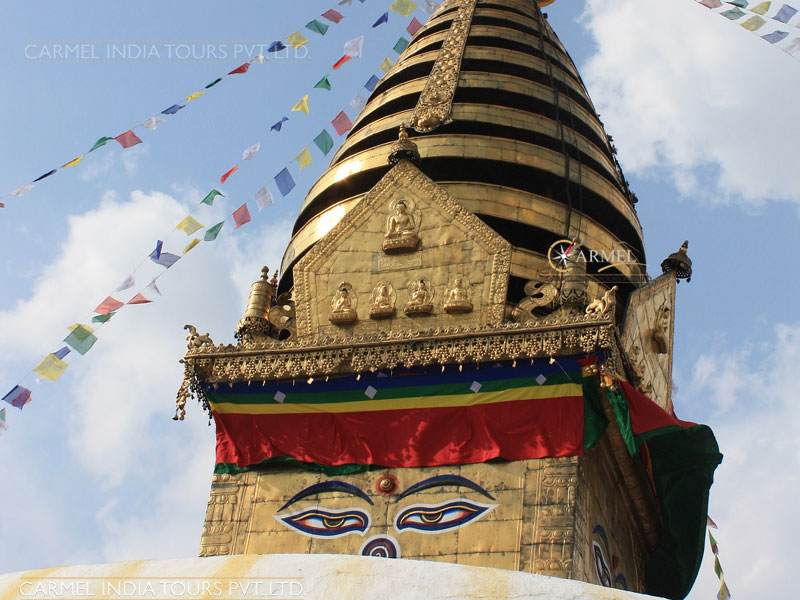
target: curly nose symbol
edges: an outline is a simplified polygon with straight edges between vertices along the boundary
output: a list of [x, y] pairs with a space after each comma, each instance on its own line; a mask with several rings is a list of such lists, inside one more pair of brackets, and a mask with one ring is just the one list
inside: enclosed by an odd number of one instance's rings
[[362, 545], [359, 551], [360, 554], [366, 556], [372, 556], [386, 558], [400, 558], [400, 550], [397, 540], [391, 536], [385, 535], [378, 535], [367, 539]]

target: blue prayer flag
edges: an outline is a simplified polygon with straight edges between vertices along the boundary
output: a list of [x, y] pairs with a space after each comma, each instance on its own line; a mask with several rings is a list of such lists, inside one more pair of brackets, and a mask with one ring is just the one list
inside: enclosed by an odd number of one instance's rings
[[790, 34], [787, 32], [778, 30], [762, 36], [761, 37], [770, 43], [774, 44], [779, 42], [786, 38]]
[[274, 178], [281, 195], [285, 197], [288, 195], [296, 185], [292, 177], [287, 168], [285, 168]]
[[389, 14], [390, 13], [386, 12], [384, 14], [380, 16], [378, 20], [372, 25], [373, 29], [384, 23], [387, 23], [389, 19]]
[[272, 125], [270, 129], [276, 131], [281, 131], [282, 125], [284, 122], [288, 120], [288, 117], [284, 116], [279, 120], [279, 121]]
[[780, 22], [787, 23], [796, 13], [797, 15], [798, 10], [786, 4], [784, 4], [779, 11], [773, 18], [774, 19]]
[[5, 395], [1, 400], [8, 402], [13, 406], [22, 410], [24, 405], [31, 401], [31, 390], [15, 384], [14, 388]]
[[177, 113], [178, 111], [184, 107], [185, 106], [177, 105], [179, 104], [175, 104], [170, 107], [162, 111], [162, 114], [171, 115]]
[[57, 358], [62, 359], [70, 353], [70, 349], [66, 346], [65, 346], [60, 349], [54, 353]]
[[368, 81], [364, 86], [368, 91], [373, 92], [379, 81], [379, 78], [374, 75], [372, 75]]
[[149, 256], [152, 260], [157, 261], [160, 257], [163, 245], [163, 241], [159, 240], [157, 240], [156, 248], [155, 248], [153, 252], [151, 252]]
[[33, 180], [33, 182], [37, 182], [42, 180], [52, 175], [58, 170], [54, 169], [53, 169]]
[[273, 42], [268, 48], [267, 52], [277, 52], [282, 50], [286, 48], [285, 44], [284, 44], [280, 41], [276, 41], [278, 42]]
[[168, 269], [180, 259], [180, 256], [165, 252], [162, 252], [158, 259], [150, 258], [157, 264], [163, 266]]

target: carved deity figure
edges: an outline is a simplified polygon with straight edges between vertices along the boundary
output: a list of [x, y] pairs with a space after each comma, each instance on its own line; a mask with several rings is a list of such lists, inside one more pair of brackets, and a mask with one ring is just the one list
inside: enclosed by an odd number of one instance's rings
[[347, 323], [351, 323], [357, 320], [357, 316], [353, 300], [351, 297], [349, 284], [342, 283], [338, 288], [336, 293], [331, 301], [331, 313], [329, 319], [333, 324]]
[[380, 283], [373, 292], [373, 303], [369, 314], [371, 318], [376, 319], [391, 317], [395, 312], [393, 295], [390, 286], [384, 283]]
[[433, 310], [433, 305], [432, 303], [433, 293], [423, 278], [412, 283], [409, 287], [409, 300], [405, 308], [405, 312], [408, 316], [431, 314]]
[[658, 353], [663, 354], [667, 353], [669, 349], [669, 342], [671, 323], [671, 312], [670, 307], [665, 304], [659, 310], [657, 315], [652, 337]]
[[444, 310], [449, 313], [462, 313], [472, 311], [473, 307], [472, 302], [470, 301], [468, 288], [465, 285], [463, 279], [459, 278], [455, 278], [451, 283], [446, 293], [444, 305]]
[[416, 220], [410, 211], [408, 204], [405, 201], [401, 200], [394, 204], [393, 211], [395, 212], [387, 219], [387, 230], [384, 237], [383, 248], [384, 252], [391, 254], [411, 251], [415, 249], [419, 242]]

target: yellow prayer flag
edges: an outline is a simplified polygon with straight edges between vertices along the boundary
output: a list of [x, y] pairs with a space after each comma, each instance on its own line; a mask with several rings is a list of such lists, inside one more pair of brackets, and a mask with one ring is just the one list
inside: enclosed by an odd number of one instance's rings
[[194, 238], [184, 249], [182, 253], [182, 254], [186, 254], [187, 253], [202, 241], [198, 238]]
[[288, 36], [287, 40], [292, 48], [299, 48], [310, 41], [302, 35], [302, 34], [298, 31]]
[[52, 381], [58, 380], [67, 368], [68, 364], [60, 359], [55, 354], [50, 353], [32, 370], [40, 376]]
[[82, 160], [85, 154], [81, 154], [81, 155], [63, 165], [62, 166], [61, 168], [73, 167], [78, 165]]
[[184, 231], [188, 236], [201, 229], [205, 227], [190, 215], [188, 215], [174, 228], [177, 230]]
[[379, 66], [380, 70], [384, 73], [386, 73], [390, 70], [394, 63], [387, 57], [384, 60]]
[[756, 31], [766, 23], [764, 19], [758, 16], [751, 16], [748, 20], [741, 24], [741, 28], [742, 27], [749, 31]]
[[199, 92], [195, 92], [189, 96], [184, 100], [187, 102], [191, 102], [191, 101], [200, 97], [206, 94], [205, 92], [201, 92], [197, 91]]
[[405, 17], [409, 16], [416, 8], [418, 4], [415, 2], [408, 0], [395, 0], [395, 2], [389, 7], [392, 11], [396, 12]]
[[308, 95], [306, 95], [290, 110], [293, 112], [297, 111], [301, 111], [306, 114], [309, 114]]
[[313, 163], [312, 158], [309, 151], [307, 147], [306, 147], [297, 155], [295, 159], [301, 166], [301, 170], [306, 167]]
[[763, 15], [767, 13], [771, 5], [771, 1], [762, 2], [753, 8], [749, 9], [751, 13], [752, 12], [759, 15]]

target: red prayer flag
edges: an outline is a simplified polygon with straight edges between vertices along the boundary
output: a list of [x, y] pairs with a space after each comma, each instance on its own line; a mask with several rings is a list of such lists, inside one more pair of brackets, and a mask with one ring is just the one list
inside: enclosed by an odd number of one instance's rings
[[332, 69], [336, 70], [353, 57], [349, 56], [351, 55], [344, 55], [333, 64]]
[[234, 167], [222, 175], [220, 179], [221, 184], [224, 184], [227, 179], [234, 173], [238, 170], [238, 165], [235, 165]]
[[142, 295], [144, 294], [139, 293], [138, 293], [126, 304], [141, 304], [150, 303], [153, 302]]
[[339, 23], [344, 17], [340, 13], [333, 9], [329, 9], [329, 10], [322, 14], [321, 16], [326, 19], [334, 23]]
[[131, 130], [129, 130], [119, 135], [114, 138], [118, 141], [123, 148], [128, 148], [136, 145], [142, 143], [142, 140]]
[[343, 110], [333, 119], [332, 123], [338, 135], [342, 135], [348, 131], [352, 128], [352, 123], [347, 115]]
[[117, 310], [125, 304], [117, 300], [112, 297], [108, 296], [93, 312], [104, 315], [108, 314]]
[[236, 74], [245, 73], [247, 72], [250, 66], [250, 62], [246, 62], [235, 69], [229, 72], [228, 75]]
[[406, 29], [407, 32], [412, 36], [413, 36], [423, 27], [422, 23], [418, 21], [416, 17], [414, 17]]
[[237, 229], [251, 220], [250, 214], [246, 203], [245, 203], [233, 213], [233, 217], [236, 224]]

